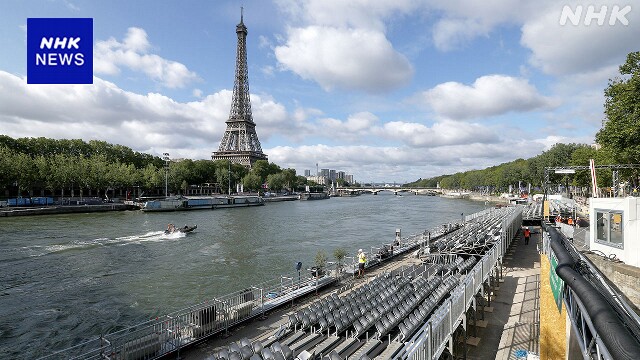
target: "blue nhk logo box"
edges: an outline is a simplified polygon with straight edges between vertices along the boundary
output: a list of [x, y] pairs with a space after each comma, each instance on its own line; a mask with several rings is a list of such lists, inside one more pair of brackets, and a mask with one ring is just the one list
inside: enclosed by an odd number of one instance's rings
[[27, 84], [93, 84], [93, 18], [27, 18]]

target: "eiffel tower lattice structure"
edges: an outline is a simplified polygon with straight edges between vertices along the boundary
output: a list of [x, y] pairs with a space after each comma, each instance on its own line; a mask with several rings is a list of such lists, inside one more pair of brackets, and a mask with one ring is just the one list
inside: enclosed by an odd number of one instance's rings
[[261, 146], [255, 128], [256, 125], [253, 120], [250, 99], [248, 76], [246, 44], [247, 29], [243, 22], [243, 16], [241, 11], [241, 21], [236, 27], [236, 33], [238, 38], [235, 77], [231, 108], [229, 117], [226, 121], [227, 127], [220, 143], [218, 151], [213, 153], [212, 160], [229, 160], [233, 163], [238, 163], [250, 168], [254, 162], [258, 160], [268, 160], [267, 155], [262, 152]]

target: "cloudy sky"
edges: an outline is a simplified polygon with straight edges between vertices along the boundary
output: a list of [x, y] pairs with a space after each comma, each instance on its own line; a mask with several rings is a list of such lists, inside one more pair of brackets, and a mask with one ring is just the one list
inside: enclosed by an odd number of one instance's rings
[[[149, 0], [3, 0], [0, 7], [0, 134], [16, 137], [35, 137], [99, 139], [156, 155], [168, 152], [175, 158], [209, 159], [218, 146], [229, 114], [234, 74], [236, 41], [235, 26], [239, 21], [241, 4], [248, 32], [247, 49], [253, 114], [261, 144], [270, 161], [299, 171], [319, 167], [347, 171], [360, 181], [402, 182], [465, 170], [483, 168], [519, 158], [533, 157], [558, 142], [592, 143], [603, 119], [603, 91], [630, 51], [640, 51], [640, 8], [635, 1], [473, 0], [280, 0], [272, 1]], [[94, 19], [94, 85], [27, 85], [26, 80], [26, 23], [28, 17], [90, 17]], [[582, 6], [580, 24], [559, 21], [565, 5], [575, 13]], [[601, 17], [586, 22], [590, 4]]]

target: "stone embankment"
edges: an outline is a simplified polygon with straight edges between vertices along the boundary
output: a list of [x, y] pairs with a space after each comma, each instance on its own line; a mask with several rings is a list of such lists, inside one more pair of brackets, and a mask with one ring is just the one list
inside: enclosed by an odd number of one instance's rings
[[106, 203], [108, 204], [90, 205], [72, 205], [54, 206], [32, 207], [20, 207], [16, 208], [8, 207], [0, 208], [0, 217], [21, 216], [44, 215], [75, 213], [86, 213], [99, 212], [116, 211], [135, 210], [140, 208], [132, 205], [119, 203]]
[[443, 195], [444, 197], [461, 198], [470, 199], [470, 200], [487, 202], [494, 203], [509, 203], [509, 199], [500, 196], [490, 195], [480, 193], [476, 192], [462, 192], [458, 190], [454, 190], [442, 189]]

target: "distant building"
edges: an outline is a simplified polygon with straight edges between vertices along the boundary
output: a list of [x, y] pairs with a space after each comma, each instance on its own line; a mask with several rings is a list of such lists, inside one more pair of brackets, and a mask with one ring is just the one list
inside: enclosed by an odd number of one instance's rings
[[330, 182], [329, 181], [328, 177], [320, 176], [307, 176], [307, 181], [312, 181], [320, 185], [326, 185]]
[[304, 173], [307, 180], [316, 182], [316, 183], [324, 185], [329, 185], [336, 182], [338, 179], [342, 179], [346, 182], [350, 184], [354, 184], [353, 175], [349, 175], [344, 171], [340, 171], [333, 169], [325, 169], [327, 168], [318, 170], [317, 176], [311, 176], [311, 171], [306, 169]]

